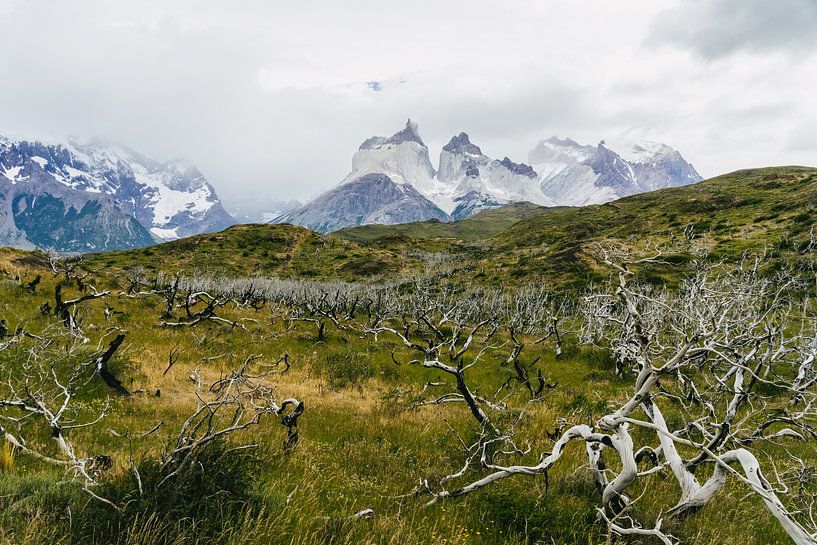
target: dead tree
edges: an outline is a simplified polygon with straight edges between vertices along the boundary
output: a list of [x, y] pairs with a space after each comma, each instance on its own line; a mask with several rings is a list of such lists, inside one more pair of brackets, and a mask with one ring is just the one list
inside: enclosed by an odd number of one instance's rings
[[[124, 336], [116, 336], [106, 349], [99, 348], [96, 357], [82, 359], [84, 342], [60, 327], [51, 327], [40, 336], [28, 335], [15, 344], [4, 344], [0, 350], [15, 350], [12, 360], [19, 363], [3, 370], [5, 375], [0, 382], [0, 437], [14, 447], [19, 454], [31, 457], [35, 461], [64, 468], [69, 477], [93, 498], [120, 511], [124, 506], [98, 494], [101, 472], [113, 465], [111, 456], [86, 454], [86, 449], [76, 445], [71, 435], [74, 430], [99, 427], [110, 410], [107, 402], [94, 418], [83, 417], [87, 403], [80, 401], [95, 393], [94, 377], [98, 376], [119, 394], [128, 393], [106, 367], [108, 362], [122, 344]], [[157, 462], [162, 472], [158, 488], [171, 486], [178, 475], [199, 460], [199, 454], [214, 441], [242, 437], [228, 452], [255, 448], [254, 444], [246, 442], [240, 432], [260, 424], [265, 416], [276, 416], [287, 430], [284, 447], [288, 452], [297, 446], [299, 418], [304, 414], [304, 403], [292, 397], [277, 403], [274, 385], [267, 380], [272, 373], [252, 374], [250, 367], [256, 357], [249, 357], [241, 365], [203, 390], [200, 379], [196, 380], [196, 404], [190, 415], [181, 425], [174, 440], [169, 442]], [[136, 484], [132, 494], [144, 494], [142, 479], [131, 454], [130, 465]], [[127, 439], [132, 454], [131, 434], [112, 431], [113, 436]], [[160, 428], [160, 423], [140, 437], [145, 438]], [[50, 444], [43, 444], [38, 440], [44, 436], [51, 438]], [[146, 452], [143, 458], [156, 455]]]
[[72, 279], [76, 281], [77, 286], [81, 291], [85, 291], [83, 280], [88, 277], [88, 272], [80, 276], [75, 273], [82, 264], [84, 257], [80, 255], [62, 258], [57, 253], [49, 253], [48, 256], [50, 267], [55, 278], [63, 275], [64, 283], [70, 283]]
[[[21, 453], [41, 462], [62, 467], [73, 479], [77, 479], [85, 491], [96, 499], [110, 503], [93, 492], [104, 455], [93, 456], [76, 447], [70, 437], [72, 431], [97, 426], [106, 416], [109, 409], [107, 402], [94, 419], [81, 419], [78, 398], [92, 386], [91, 378], [105, 369], [105, 365], [122, 343], [118, 338], [94, 360], [77, 364], [76, 361], [81, 343], [72, 335], [68, 335], [52, 328], [41, 335], [27, 337], [28, 345], [19, 344], [14, 347], [18, 365], [5, 370], [6, 376], [0, 386], [0, 434]], [[44, 433], [51, 439], [51, 448], [32, 440]]]
[[[258, 356], [248, 356], [242, 365], [216, 381], [204, 391], [198, 378], [196, 384], [197, 406], [182, 425], [175, 439], [162, 456], [161, 469], [163, 477], [158, 486], [167, 485], [188, 466], [195, 462], [197, 456], [208, 444], [260, 424], [264, 416], [272, 415], [280, 417], [282, 423], [287, 429], [287, 437], [284, 442], [285, 450], [291, 450], [298, 443], [298, 420], [304, 412], [304, 403], [294, 398], [285, 399], [280, 404], [276, 401], [273, 385], [268, 382], [271, 373], [252, 374], [250, 367]], [[232, 450], [254, 448], [255, 444], [241, 444]]]
[[125, 396], [131, 395], [119, 379], [109, 370], [108, 363], [121, 345], [125, 338], [125, 334], [119, 334], [112, 341], [106, 351], [101, 354], [94, 362], [94, 367], [96, 372], [111, 389], [116, 393]]
[[[224, 307], [234, 301], [229, 298], [219, 298], [204, 291], [195, 291], [192, 286], [188, 286], [181, 304], [185, 312], [185, 317], [176, 321], [161, 321], [158, 326], [171, 328], [192, 327], [204, 322], [213, 322], [235, 328], [246, 329], [243, 322], [256, 322], [251, 318], [242, 318], [234, 320], [230, 320], [218, 315], [215, 310]], [[171, 293], [175, 301], [178, 286], [175, 281]]]
[[95, 292], [75, 299], [67, 300], [63, 300], [62, 290], [62, 286], [58, 284], [55, 288], [55, 303], [53, 311], [54, 316], [58, 316], [66, 327], [72, 332], [79, 333], [80, 331], [76, 313], [76, 307], [82, 303], [90, 300], [107, 297], [111, 293], [107, 291], [101, 292]]
[[531, 371], [541, 359], [541, 354], [527, 364], [522, 361], [522, 353], [526, 346], [526, 338], [533, 338], [532, 344], [540, 346], [552, 340], [554, 353], [557, 359], [561, 358], [563, 349], [563, 339], [568, 329], [567, 321], [572, 318], [571, 313], [572, 308], [565, 298], [557, 299], [549, 292], [542, 288], [530, 287], [504, 295], [502, 299], [501, 321], [511, 342], [512, 348], [504, 366], [511, 367], [514, 373], [508, 377], [504, 385], [507, 390], [515, 384], [524, 385], [532, 399], [541, 399], [546, 389], [555, 388], [556, 382], [547, 382], [541, 368], [536, 369], [535, 383], [530, 375]]
[[[162, 315], [162, 319], [172, 319], [174, 315], [173, 311], [174, 311], [176, 297], [178, 293], [180, 277], [179, 273], [176, 273], [173, 278], [172, 282], [166, 286], [163, 294], [165, 298], [165, 309]], [[189, 305], [188, 307], [188, 315], [189, 313]]]
[[[466, 472], [461, 470], [442, 479], [437, 487], [426, 485], [436, 500], [469, 494], [502, 479], [520, 475], [547, 475], [572, 441], [585, 443], [590, 469], [601, 490], [599, 519], [619, 535], [651, 535], [668, 544], [676, 541], [661, 531], [661, 519], [648, 528], [627, 513], [632, 501], [627, 492], [638, 481], [658, 471], [669, 471], [679, 488], [679, 500], [663, 516], [681, 518], [706, 507], [730, 478], [737, 480], [750, 492], [758, 496], [791, 539], [799, 545], [816, 544], [812, 500], [798, 505], [776, 468], [777, 484], [771, 482], [752, 449], [762, 442], [773, 442], [782, 453], [792, 441], [814, 440], [814, 406], [817, 394], [809, 383], [812, 347], [790, 316], [815, 318], [810, 302], [797, 297], [802, 291], [792, 277], [763, 273], [761, 261], [744, 263], [726, 272], [723, 266], [703, 265], [692, 271], [678, 291], [660, 290], [635, 282], [639, 267], [660, 261], [660, 256], [636, 260], [615, 247], [597, 247], [595, 257], [615, 273], [615, 290], [588, 294], [583, 306], [589, 337], [615, 353], [623, 374], [633, 378], [632, 392], [616, 409], [599, 419], [595, 426], [573, 425], [564, 430], [537, 463], [526, 464], [510, 451], [479, 458], [485, 475], [449, 490], [445, 484], [462, 480]], [[682, 429], [670, 429], [663, 411], [684, 416]], [[603, 461], [608, 454], [618, 458], [617, 471]], [[759, 393], [760, 384], [777, 392], [773, 395]], [[795, 473], [805, 462], [793, 456]], [[652, 437], [646, 444], [636, 444], [636, 438]], [[648, 468], [638, 467], [644, 460], [653, 460]], [[786, 455], [778, 463], [792, 462]]]
[[409, 362], [445, 373], [453, 379], [455, 391], [438, 396], [431, 403], [439, 403], [464, 402], [478, 424], [487, 431], [491, 438], [503, 435], [483, 408], [498, 409], [503, 407], [503, 402], [489, 399], [470, 387], [466, 378], [467, 371], [482, 360], [492, 345], [488, 344], [499, 328], [496, 295], [488, 296], [483, 293], [460, 294], [451, 286], [437, 286], [417, 283], [409, 295], [401, 297], [397, 295], [390, 296], [391, 308], [379, 316], [378, 322], [367, 327], [366, 333], [376, 337], [385, 334], [393, 335], [417, 357]]
[[91, 274], [87, 272], [81, 275], [74, 271], [82, 264], [83, 257], [79, 256], [67, 259], [59, 259], [52, 256], [50, 260], [52, 271], [55, 277], [62, 275], [65, 277], [61, 282], [67, 285], [73, 280], [77, 288], [81, 292], [87, 292], [89, 288], [93, 289], [93, 285], [85, 281]]
[[289, 301], [289, 314], [287, 318], [288, 323], [299, 322], [313, 323], [317, 329], [315, 337], [316, 342], [323, 342], [326, 337], [326, 327], [329, 322], [337, 329], [343, 331], [349, 328], [359, 306], [360, 296], [347, 288], [344, 284], [331, 285], [323, 284], [303, 284]]

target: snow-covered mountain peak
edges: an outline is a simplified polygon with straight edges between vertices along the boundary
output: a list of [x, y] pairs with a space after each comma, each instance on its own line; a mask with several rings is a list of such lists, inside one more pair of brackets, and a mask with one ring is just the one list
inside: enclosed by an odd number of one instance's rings
[[655, 163], [668, 160], [676, 160], [681, 157], [678, 152], [666, 144], [644, 140], [633, 141], [633, 140], [609, 140], [605, 142], [605, 146], [614, 151], [625, 160], [632, 163], [642, 164]]
[[409, 121], [404, 128], [390, 137], [372, 137], [365, 141], [354, 155], [351, 173], [337, 186], [306, 205], [280, 217], [277, 221], [289, 221], [324, 231], [375, 221], [380, 222], [417, 221], [430, 218], [462, 219], [482, 210], [513, 202], [526, 201], [545, 206], [596, 204], [633, 194], [661, 188], [693, 183], [701, 179], [693, 167], [669, 146], [652, 142], [638, 142], [626, 145], [612, 144], [602, 141], [597, 145], [583, 145], [572, 139], [553, 137], [540, 141], [530, 153], [528, 164], [514, 162], [506, 156], [500, 160], [489, 158], [464, 132], [456, 133], [440, 151], [438, 169], [434, 170], [416, 124]]
[[590, 146], [582, 145], [569, 138], [561, 139], [555, 136], [548, 139], [540, 141], [534, 149], [529, 154], [529, 162], [533, 165], [537, 165], [545, 163], [579, 163], [587, 160], [594, 153], [594, 147]]
[[444, 188], [440, 193], [428, 196], [439, 206], [450, 213], [453, 219], [461, 219], [481, 209], [496, 207], [506, 203], [523, 200], [545, 205], [554, 204], [539, 190], [536, 171], [531, 166], [521, 163], [517, 163], [506, 157], [501, 160], [494, 160], [484, 155], [480, 148], [471, 142], [467, 134], [463, 132], [453, 137], [441, 151], [437, 180]]
[[528, 156], [539, 176], [539, 182], [542, 192], [559, 204], [574, 205], [598, 204], [629, 195], [664, 188], [694, 183], [702, 179], [691, 165], [678, 152], [667, 145], [648, 141], [615, 141], [601, 140], [597, 146], [582, 145], [570, 139], [553, 138], [541, 141]]
[[425, 145], [419, 133], [418, 124], [409, 118], [404, 129], [393, 135], [387, 142], [389, 144], [398, 144], [402, 142], [411, 141], [415, 142], [425, 147]]
[[530, 178], [536, 178], [538, 173], [529, 165], [522, 163], [516, 163], [506, 156], [500, 161], [501, 165], [513, 173]]
[[464, 131], [457, 135], [453, 136], [440, 152], [438, 176], [438, 181], [447, 186], [447, 192], [451, 192], [458, 181], [465, 177], [476, 178], [480, 176], [480, 169], [490, 161], [489, 157], [485, 156], [479, 146], [472, 143], [469, 137]]
[[399, 131], [390, 137], [375, 136], [368, 139], [361, 144], [359, 150], [375, 149], [379, 149], [398, 145], [404, 142], [414, 142], [425, 148], [425, 145], [419, 133], [418, 124], [408, 119], [405, 128]]
[[549, 138], [541, 142], [545, 142], [554, 146], [567, 147], [582, 147], [582, 145], [577, 142], [569, 137], [563, 138], [559, 138], [558, 135], [554, 135]]
[[47, 144], [37, 141], [14, 141], [0, 150], [0, 164], [6, 178], [13, 172], [12, 183], [20, 183], [35, 179], [48, 178], [70, 189], [87, 193], [108, 195], [128, 214], [132, 216], [155, 235], [163, 239], [171, 239], [225, 227], [233, 223], [232, 219], [223, 209], [215, 191], [198, 169], [186, 160], [174, 160], [163, 162], [124, 145], [97, 138], [84, 142], [73, 139], [61, 144]]

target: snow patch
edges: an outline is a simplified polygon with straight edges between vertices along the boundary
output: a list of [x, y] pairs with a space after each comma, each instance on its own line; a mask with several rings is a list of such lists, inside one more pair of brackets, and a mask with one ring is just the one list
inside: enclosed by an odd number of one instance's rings
[[616, 153], [626, 161], [637, 164], [645, 164], [658, 162], [663, 158], [670, 156], [676, 151], [664, 144], [643, 140], [639, 141], [619, 140], [605, 141], [605, 146]]
[[151, 233], [160, 238], [164, 240], [174, 240], [179, 238], [178, 232], [178, 227], [171, 229], [165, 229], [154, 227], [150, 229]]
[[173, 217], [182, 212], [188, 212], [192, 214], [203, 214], [213, 206], [211, 199], [212, 193], [206, 184], [190, 192], [175, 190], [168, 187], [168, 181], [162, 173], [150, 173], [143, 165], [133, 165], [133, 173], [136, 181], [152, 189], [153, 196], [151, 203], [153, 210], [153, 224], [160, 227], [167, 225]]
[[14, 166], [4, 170], [3, 176], [13, 183], [18, 181], [19, 174], [23, 167], [21, 166]]

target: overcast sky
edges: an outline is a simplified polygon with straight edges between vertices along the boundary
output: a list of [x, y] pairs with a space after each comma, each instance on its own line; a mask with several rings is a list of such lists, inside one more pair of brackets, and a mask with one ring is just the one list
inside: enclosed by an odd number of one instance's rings
[[405, 0], [173, 1], [169, 0], [93, 1], [0, 0], [0, 133], [44, 139], [101, 136], [127, 143], [161, 159], [184, 157], [198, 165], [228, 205], [243, 196], [268, 199], [306, 199], [337, 183], [350, 170], [352, 154], [366, 137], [396, 133], [408, 116], [417, 121], [435, 164], [441, 146], [454, 134], [465, 130], [487, 155], [524, 161], [537, 141], [555, 134], [591, 144], [623, 136], [661, 141], [678, 149], [705, 177], [740, 168], [776, 164], [817, 164], [817, 0], [627, 0]]

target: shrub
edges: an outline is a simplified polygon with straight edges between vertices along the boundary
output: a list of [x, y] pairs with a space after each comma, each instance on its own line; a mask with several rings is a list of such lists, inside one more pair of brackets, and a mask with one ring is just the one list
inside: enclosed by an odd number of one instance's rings
[[688, 254], [672, 254], [660, 258], [667, 263], [674, 266], [684, 265], [692, 261], [692, 256]]
[[102, 502], [92, 502], [74, 516], [73, 527], [77, 542], [116, 543], [116, 537], [148, 520], [163, 530], [157, 533], [157, 544], [182, 542], [181, 537], [195, 537], [205, 541], [218, 534], [226, 522], [249, 507], [260, 505], [260, 501], [254, 492], [256, 459], [245, 450], [231, 450], [230, 445], [222, 441], [214, 441], [200, 451], [194, 460], [174, 477], [162, 483], [166, 476], [159, 462], [152, 458], [137, 464], [143, 493], [139, 494], [139, 485], [134, 474], [129, 472], [99, 490], [98, 494], [125, 506], [120, 514]]
[[393, 266], [383, 259], [367, 257], [360, 257], [346, 262], [345, 264], [341, 266], [341, 271], [361, 276], [371, 276], [384, 273], [393, 270]]
[[353, 386], [360, 388], [365, 381], [375, 376], [375, 370], [366, 354], [359, 354], [348, 352], [343, 352], [339, 353], [330, 353], [319, 361], [318, 366], [320, 371], [324, 372], [330, 387], [338, 389]]
[[566, 487], [576, 494], [572, 496], [562, 497], [555, 495], [535, 495], [519, 490], [494, 488], [486, 491], [476, 501], [483, 510], [481, 521], [488, 522], [488, 528], [500, 529], [517, 536], [521, 543], [591, 543], [591, 535], [598, 531], [592, 528], [595, 512], [590, 499], [596, 493], [589, 478], [582, 478], [582, 485], [564, 482], [577, 479], [561, 477], [558, 483], [559, 488]]
[[423, 396], [410, 388], [392, 387], [382, 394], [380, 399], [382, 407], [385, 413], [393, 416], [414, 408], [416, 404], [423, 401]]
[[593, 418], [598, 417], [609, 412], [609, 408], [607, 402], [603, 399], [599, 399], [594, 401], [589, 399], [582, 393], [575, 395], [568, 401], [564, 405], [564, 409], [575, 415], [587, 418]]

